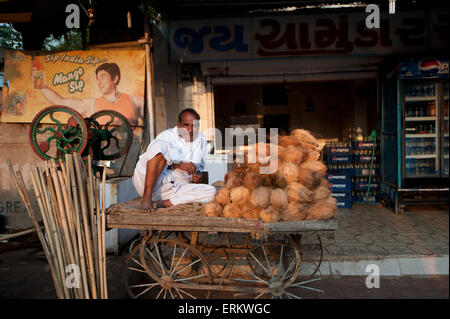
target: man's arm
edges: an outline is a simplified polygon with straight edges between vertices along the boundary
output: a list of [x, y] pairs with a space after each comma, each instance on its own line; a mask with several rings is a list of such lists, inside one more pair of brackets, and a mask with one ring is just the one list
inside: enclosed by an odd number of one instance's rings
[[157, 180], [165, 166], [167, 161], [161, 153], [156, 154], [151, 160], [147, 161], [146, 173], [145, 178], [145, 183], [143, 197], [141, 204], [142, 209], [150, 212], [155, 210], [153, 203], [152, 195], [154, 186]]
[[78, 112], [84, 117], [87, 117], [91, 115], [93, 111], [91, 106], [92, 102], [92, 99], [83, 99], [65, 98], [63, 97], [55, 91], [51, 89], [47, 86], [39, 90], [47, 100], [54, 105], [61, 105], [69, 107], [74, 109]]

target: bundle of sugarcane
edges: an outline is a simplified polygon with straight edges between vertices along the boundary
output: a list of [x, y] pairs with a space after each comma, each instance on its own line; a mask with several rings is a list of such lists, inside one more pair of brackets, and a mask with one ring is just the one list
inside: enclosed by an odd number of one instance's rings
[[51, 270], [52, 277], [58, 298], [62, 299], [107, 298], [105, 232], [105, 191], [106, 171], [102, 175], [101, 200], [99, 190], [100, 178], [95, 178], [92, 171], [90, 156], [86, 167], [80, 155], [76, 153], [72, 155], [66, 155], [65, 160], [56, 162], [52, 160], [46, 161], [42, 167], [38, 165], [32, 166], [30, 176], [34, 191], [42, 218], [43, 232], [34, 212], [21, 172], [14, 172], [12, 164], [8, 160], [11, 175], [15, 186], [26, 207], [29, 216], [37, 233]]
[[[334, 216], [336, 209], [336, 200], [332, 196], [325, 176], [327, 168], [320, 160], [319, 143], [310, 132], [302, 129], [297, 129], [287, 136], [278, 136], [278, 143], [259, 143], [252, 146], [248, 152], [244, 154], [244, 163], [233, 163], [233, 170], [227, 173], [224, 178], [225, 186], [218, 191], [214, 200], [204, 205], [203, 211], [205, 216], [255, 219], [259, 219], [267, 223], [282, 221], [295, 221], [309, 219], [328, 219]], [[262, 174], [262, 169], [270, 170], [272, 174]]]

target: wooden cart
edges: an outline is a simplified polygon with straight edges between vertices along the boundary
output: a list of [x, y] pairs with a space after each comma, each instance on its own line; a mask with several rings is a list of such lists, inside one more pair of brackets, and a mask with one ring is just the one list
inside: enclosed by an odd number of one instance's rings
[[106, 217], [107, 228], [117, 228], [140, 229], [143, 236], [132, 245], [126, 261], [126, 283], [129, 294], [132, 298], [201, 298], [222, 297], [231, 294], [235, 297], [252, 298], [301, 298], [295, 294], [299, 287], [315, 291], [321, 291], [306, 285], [321, 278], [316, 276], [319, 271], [323, 255], [322, 236], [332, 237], [337, 227], [336, 219], [272, 223], [268, 224], [255, 220], [202, 216], [202, 204], [189, 204], [160, 209], [153, 213], [143, 213], [140, 209], [140, 200], [136, 200], [111, 206]]

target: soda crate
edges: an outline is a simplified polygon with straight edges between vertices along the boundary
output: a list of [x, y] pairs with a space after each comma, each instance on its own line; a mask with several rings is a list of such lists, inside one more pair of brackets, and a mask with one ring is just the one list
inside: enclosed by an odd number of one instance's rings
[[354, 141], [353, 144], [354, 149], [357, 150], [372, 150], [374, 147], [374, 143], [376, 142], [370, 141]]
[[338, 201], [336, 204], [337, 208], [346, 209], [351, 209], [352, 207], [352, 201], [350, 200], [345, 200], [343, 201]]
[[[370, 174], [370, 168], [355, 168], [354, 171], [354, 176], [369, 176]], [[372, 176], [378, 176], [379, 174], [379, 170], [378, 168], [374, 169], [376, 168], [372, 169]]]
[[[368, 182], [355, 182], [354, 185], [353, 189], [356, 190], [367, 190], [368, 186]], [[379, 186], [378, 182], [372, 182], [370, 186], [370, 189], [373, 190], [378, 190]]]
[[329, 187], [332, 192], [335, 191], [351, 191], [352, 189], [352, 185], [351, 181], [337, 182], [333, 182], [329, 181]]
[[[354, 162], [357, 163], [370, 163], [372, 160], [372, 155], [356, 155], [355, 153], [354, 158]], [[376, 154], [373, 159], [374, 163], [378, 161], [378, 158]]]
[[332, 191], [332, 195], [338, 202], [341, 201], [351, 201], [352, 199], [352, 192], [350, 191]]
[[354, 168], [346, 168], [342, 169], [328, 169], [328, 173], [330, 174], [339, 175], [343, 175], [354, 176]]
[[379, 195], [370, 195], [367, 201], [366, 202], [365, 197], [364, 195], [362, 196], [353, 196], [353, 202], [364, 203], [378, 203], [379, 201]]
[[339, 146], [335, 147], [327, 147], [324, 149], [324, 153], [325, 155], [326, 153], [327, 157], [334, 156], [339, 155], [337, 156], [346, 155], [352, 155], [353, 153], [353, 148], [351, 147], [346, 147]]
[[347, 173], [334, 173], [329, 171], [326, 175], [327, 180], [331, 183], [341, 183], [350, 182], [351, 180], [351, 175]]
[[353, 162], [353, 155], [330, 155], [332, 156], [327, 156], [326, 161], [331, 164], [348, 164]]

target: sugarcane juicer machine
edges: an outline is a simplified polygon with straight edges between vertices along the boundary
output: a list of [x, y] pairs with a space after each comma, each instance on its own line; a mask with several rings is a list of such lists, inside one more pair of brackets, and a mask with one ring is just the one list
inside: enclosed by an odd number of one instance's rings
[[105, 110], [99, 111], [86, 118], [72, 108], [58, 105], [54, 105], [46, 108], [39, 112], [32, 121], [29, 133], [29, 140], [34, 152], [43, 160], [56, 159], [64, 160], [66, 154], [77, 152], [85, 159], [90, 155], [94, 163], [98, 163], [112, 161], [118, 159], [127, 153], [132, 143], [133, 133], [131, 125], [127, 118], [118, 112], [111, 110]]

